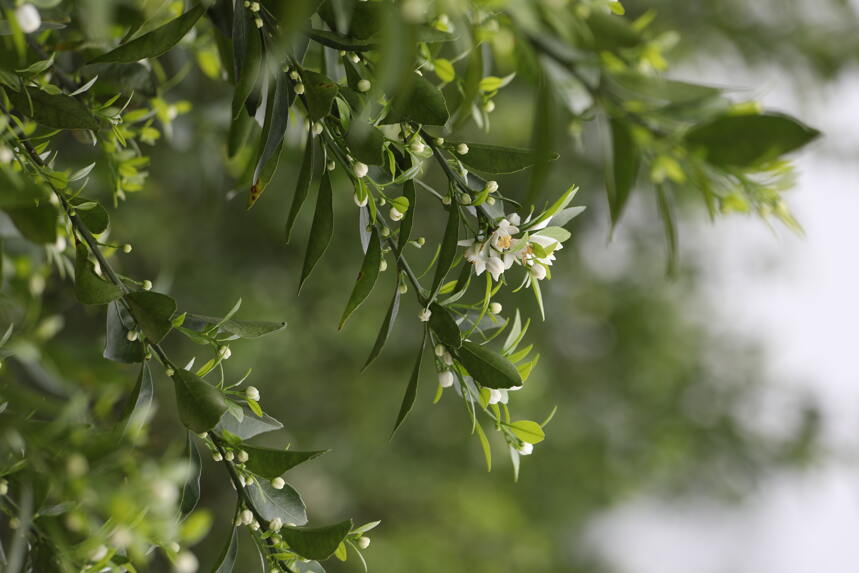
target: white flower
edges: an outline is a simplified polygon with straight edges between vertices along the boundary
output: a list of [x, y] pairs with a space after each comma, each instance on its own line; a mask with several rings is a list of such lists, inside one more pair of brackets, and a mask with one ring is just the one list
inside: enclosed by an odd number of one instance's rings
[[521, 447], [517, 449], [520, 455], [529, 455], [533, 452], [533, 448], [534, 448], [533, 444], [527, 442], [523, 442]]
[[361, 178], [365, 177], [368, 173], [369, 169], [367, 165], [359, 161], [353, 164], [353, 172], [357, 178]]
[[530, 269], [530, 274], [538, 280], [542, 280], [547, 276], [547, 271], [545, 267], [541, 264], [534, 264]]
[[503, 251], [510, 248], [513, 240], [512, 235], [518, 234], [519, 230], [517, 226], [513, 224], [510, 220], [505, 218], [500, 221], [491, 236], [491, 242], [493, 247], [499, 251]]
[[278, 531], [283, 527], [283, 523], [281, 519], [277, 517], [276, 517], [270, 521], [268, 527], [269, 531]]
[[492, 255], [486, 262], [486, 269], [490, 274], [492, 276], [493, 280], [497, 282], [499, 280], [500, 276], [506, 269], [505, 263], [498, 257]]
[[260, 392], [256, 387], [252, 386], [248, 386], [245, 391], [245, 397], [251, 400], [259, 401], [260, 397]]
[[501, 304], [497, 302], [492, 302], [489, 306], [489, 310], [491, 314], [496, 314], [496, 315], [501, 313], [503, 308]]
[[364, 195], [364, 197], [359, 197], [358, 193], [353, 194], [353, 199], [355, 203], [358, 207], [363, 207], [367, 205], [368, 201], [368, 195]]
[[198, 570], [199, 564], [195, 555], [190, 552], [186, 551], [179, 554], [174, 564], [175, 569], [177, 573], [194, 573]]
[[392, 221], [400, 221], [404, 216], [404, 214], [399, 211], [396, 207], [391, 207], [390, 211], [389, 212], [389, 216]]
[[465, 155], [469, 152], [469, 148], [467, 144], [463, 143], [461, 143], [456, 146], [456, 153], [460, 155]]
[[437, 344], [434, 349], [434, 352], [437, 357], [442, 357], [446, 351], [445, 347], [441, 344]]
[[370, 81], [365, 79], [361, 79], [357, 84], [357, 87], [358, 91], [363, 93], [367, 92], [371, 89], [372, 85]]
[[248, 525], [253, 522], [254, 518], [253, 513], [248, 509], [244, 509], [240, 514], [240, 519], [243, 524]]
[[361, 536], [357, 541], [357, 543], [360, 549], [367, 549], [369, 546], [371, 542], [370, 538], [365, 536]]
[[229, 347], [227, 346], [221, 346], [218, 351], [218, 355], [222, 360], [226, 360], [230, 358], [231, 356], [231, 351]]
[[438, 374], [439, 385], [443, 388], [448, 388], [452, 386], [454, 382], [454, 377], [452, 372], [448, 370], [443, 371]]
[[509, 400], [509, 392], [518, 390], [522, 388], [522, 386], [514, 386], [516, 387], [497, 389], [489, 389], [490, 393], [488, 404], [494, 404], [498, 403], [507, 404]]
[[414, 153], [418, 154], [425, 153], [426, 147], [422, 140], [416, 137], [409, 145], [409, 149]]
[[21, 30], [26, 34], [34, 32], [41, 26], [41, 17], [37, 8], [32, 3], [27, 3], [18, 7], [15, 12], [16, 19]]
[[213, 461], [218, 462], [222, 461], [223, 457], [221, 453], [216, 451], [212, 453], [212, 457]]
[[495, 105], [494, 101], [490, 100], [485, 103], [483, 107], [484, 109], [487, 113], [491, 113], [495, 109]]
[[126, 337], [128, 341], [133, 342], [137, 340], [138, 339], [138, 335], [137, 331], [131, 330], [127, 332]]
[[271, 480], [271, 484], [274, 489], [279, 490], [283, 489], [285, 486], [285, 482], [283, 478], [281, 477], [275, 477], [275, 478]]
[[424, 308], [419, 311], [418, 316], [418, 317], [421, 322], [425, 322], [429, 321], [430, 318], [432, 313], [431, 312], [428, 308]]

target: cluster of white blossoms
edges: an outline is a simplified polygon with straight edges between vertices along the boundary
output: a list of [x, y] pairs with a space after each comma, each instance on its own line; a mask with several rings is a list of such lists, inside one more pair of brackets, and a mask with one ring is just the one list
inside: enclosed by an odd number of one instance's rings
[[485, 271], [491, 275], [494, 281], [498, 281], [503, 273], [515, 264], [521, 265], [528, 271], [525, 279], [527, 287], [532, 279], [542, 280], [548, 276], [548, 267], [552, 265], [555, 259], [554, 252], [563, 248], [560, 238], [542, 232], [550, 225], [551, 217], [540, 220], [529, 226], [530, 217], [523, 222], [518, 214], [514, 213], [499, 221], [489, 236], [484, 238], [479, 237], [460, 241], [458, 245], [467, 247], [464, 255], [466, 260], [474, 265], [475, 274], [479, 276]]

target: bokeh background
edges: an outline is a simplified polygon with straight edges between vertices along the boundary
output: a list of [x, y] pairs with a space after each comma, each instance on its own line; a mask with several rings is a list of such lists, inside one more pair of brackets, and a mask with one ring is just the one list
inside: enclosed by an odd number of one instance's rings
[[[549, 437], [524, 464], [517, 484], [499, 443], [495, 468], [488, 474], [467, 416], [451, 395], [432, 405], [435, 383], [427, 367], [414, 412], [394, 439], [388, 439], [418, 341], [411, 301], [404, 303], [397, 326], [382, 357], [364, 373], [359, 373], [385, 311], [395, 276], [390, 271], [343, 333], [335, 328], [359, 261], [358, 224], [348, 183], [335, 181], [339, 227], [326, 257], [298, 298], [297, 283], [310, 216], [305, 212], [289, 245], [284, 244], [283, 229], [301, 153], [288, 148], [278, 177], [249, 213], [222, 158], [230, 95], [224, 87], [193, 71], [169, 98], [194, 101], [194, 110], [176, 121], [171, 144], [155, 148], [147, 190], [131, 198], [137, 205], [113, 214], [114, 237], [137, 244], [129, 275], [150, 278], [189, 312], [223, 314], [241, 297], [240, 319], [286, 319], [288, 330], [270, 339], [235, 343], [228, 370], [236, 378], [252, 365], [251, 383], [260, 388], [266, 409], [286, 423], [287, 433], [262, 442], [333, 452], [290, 473], [317, 524], [349, 516], [359, 521], [383, 520], [366, 555], [374, 572], [596, 572], [643, 573], [756, 571], [848, 573], [859, 569], [859, 482], [855, 462], [859, 420], [859, 389], [854, 362], [859, 321], [856, 212], [859, 36], [856, 6], [845, 0], [624, 1], [632, 17], [651, 7], [658, 10], [657, 26], [680, 33], [671, 77], [738, 87], [737, 95], [792, 113], [824, 131], [825, 138], [799, 157], [800, 183], [786, 198], [807, 232], [801, 237], [757, 219], [735, 216], [712, 223], [692, 198], [682, 210], [680, 273], [666, 277], [664, 240], [652, 195], [639, 193], [619, 229], [610, 238], [598, 128], [586, 126], [581, 138], [563, 138], [561, 156], [546, 184], [554, 194], [577, 182], [588, 210], [570, 226], [575, 236], [561, 253], [551, 282], [544, 291], [548, 316], [528, 334], [543, 356], [525, 391], [515, 395], [517, 412], [524, 418], [541, 419], [557, 404], [558, 413], [547, 429]], [[218, 553], [232, 515], [234, 494], [221, 467], [206, 461], [202, 504], [218, 514], [215, 531], [196, 550], [205, 571]], [[513, 86], [500, 94], [493, 117], [493, 139], [529, 145], [532, 102]], [[101, 325], [101, 312], [76, 309], [71, 302], [66, 329], [59, 336], [68, 349], [88, 350]], [[179, 432], [171, 398], [163, 398], [150, 445], [157, 450]], [[106, 365], [98, 382], [130, 386], [134, 371]], [[441, 230], [441, 212], [422, 219], [416, 233], [431, 236]], [[258, 566], [250, 541], [242, 539], [240, 572]], [[505, 189], [528, 188], [527, 172], [503, 180]], [[173, 340], [177, 354], [189, 359], [198, 348]], [[330, 571], [357, 571], [359, 562], [331, 563]], [[168, 381], [159, 373], [157, 395], [172, 397]], [[93, 372], [66, 371], [67, 376], [93, 377]], [[518, 304], [535, 311], [527, 293]]]

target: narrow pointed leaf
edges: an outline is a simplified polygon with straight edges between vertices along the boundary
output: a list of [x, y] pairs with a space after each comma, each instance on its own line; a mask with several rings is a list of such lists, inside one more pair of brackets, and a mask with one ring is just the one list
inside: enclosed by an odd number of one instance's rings
[[94, 265], [88, 258], [88, 252], [85, 246], [78, 244], [76, 253], [75, 276], [75, 293], [78, 299], [85, 304], [106, 304], [120, 297], [123, 293], [118, 286], [99, 277], [94, 270]]
[[138, 326], [148, 340], [155, 344], [159, 343], [172, 328], [171, 319], [177, 308], [175, 300], [168, 296], [157, 292], [141, 291], [129, 293], [126, 298]]
[[[247, 45], [241, 50], [244, 55], [240, 66], [232, 101], [231, 108], [234, 121], [242, 114], [246, 102], [258, 80], [262, 60], [261, 47], [261, 39], [255, 28], [248, 33], [245, 41]], [[246, 9], [241, 12], [248, 12]]]
[[142, 59], [156, 57], [166, 52], [178, 43], [190, 30], [206, 10], [205, 4], [199, 3], [193, 8], [177, 18], [158, 28], [124, 44], [109, 52], [92, 59], [89, 63], [132, 63]]
[[234, 526], [230, 531], [230, 536], [228, 541], [218, 558], [211, 573], [232, 573], [234, 569], [237, 557], [238, 549], [237, 531]]
[[288, 543], [290, 549], [306, 559], [321, 560], [326, 559], [332, 555], [347, 536], [352, 528], [352, 521], [348, 520], [337, 524], [316, 528], [297, 528], [287, 527], [282, 529], [280, 533], [282, 538]]
[[128, 334], [130, 330], [134, 329], [135, 323], [125, 308], [115, 300], [108, 305], [106, 321], [106, 336], [103, 356], [108, 359], [124, 363], [133, 363], [142, 362], [144, 357], [144, 349], [140, 340], [128, 341]]
[[220, 432], [224, 431], [229, 432], [242, 440], [247, 440], [253, 437], [264, 433], [278, 430], [283, 428], [283, 424], [276, 419], [264, 413], [259, 417], [246, 406], [239, 406], [242, 410], [241, 421], [232, 415], [224, 415], [215, 428], [215, 431]]
[[338, 329], [342, 329], [346, 322], [352, 314], [363, 302], [368, 297], [374, 286], [378, 278], [382, 258], [381, 245], [377, 230], [373, 228], [367, 250], [355, 285], [351, 294], [339, 323]]
[[330, 111], [332, 103], [338, 92], [337, 84], [323, 74], [308, 70], [302, 70], [301, 75], [305, 88], [308, 116], [311, 121], [317, 121], [327, 116]]
[[299, 291], [326, 250], [331, 240], [333, 233], [333, 219], [332, 190], [329, 172], [326, 170], [322, 176], [318, 191], [316, 209], [311, 227], [310, 236], [302, 270], [299, 286]]
[[445, 231], [440, 248], [440, 251], [436, 265], [436, 271], [433, 282], [431, 292], [434, 297], [442, 283], [450, 268], [456, 255], [457, 249], [460, 213], [457, 205], [449, 205], [449, 215]]
[[412, 408], [416, 397], [418, 383], [424, 348], [427, 336], [427, 330], [425, 329], [407, 388], [403, 398], [399, 412], [392, 431], [392, 435], [396, 432]]
[[399, 232], [397, 250], [398, 255], [403, 251], [410, 238], [414, 220], [414, 214], [416, 210], [416, 200], [415, 185], [413, 180], [408, 180], [403, 185], [403, 196], [408, 200], [410, 207], [406, 212], [400, 224], [400, 228]]
[[149, 419], [149, 411], [153, 402], [154, 388], [150, 369], [147, 362], [143, 362], [136, 384], [129, 397], [123, 412], [122, 419], [125, 423], [126, 431], [133, 431], [141, 427]]
[[436, 335], [439, 341], [448, 347], [455, 349], [459, 348], [462, 342], [461, 333], [459, 327], [447, 309], [437, 303], [432, 303], [430, 307], [431, 313], [429, 323], [430, 327]]
[[485, 347], [470, 341], [463, 341], [462, 345], [457, 354], [460, 361], [474, 379], [482, 386], [495, 389], [516, 387], [522, 384], [521, 378], [515, 366], [502, 356]]
[[36, 88], [25, 88], [20, 92], [5, 90], [15, 110], [44, 126], [60, 129], [87, 129], [95, 131], [102, 127], [102, 122], [95, 117], [85, 105], [73, 97], [63, 94], [51, 94]]
[[636, 180], [640, 164], [640, 155], [638, 147], [633, 139], [628, 126], [622, 121], [612, 118], [610, 124], [612, 147], [612, 154], [611, 169], [606, 177], [606, 184], [612, 221], [615, 225], [620, 217], [630, 195]]
[[202, 466], [200, 455], [190, 433], [187, 434], [186, 451], [191, 470], [188, 479], [183, 487], [180, 502], [180, 511], [183, 518], [191, 513], [196, 507], [199, 501], [201, 492], [200, 485], [200, 481]]
[[362, 369], [365, 369], [377, 358], [385, 344], [392, 329], [399, 309], [400, 298], [399, 285], [396, 285], [394, 296], [389, 307], [373, 347]]
[[249, 470], [257, 475], [267, 479], [278, 477], [299, 464], [320, 456], [328, 450], [312, 451], [297, 451], [247, 446], [242, 446], [249, 456], [245, 465]]
[[308, 130], [304, 155], [286, 224], [286, 242], [289, 242], [294, 225], [300, 210], [306, 199], [313, 176], [313, 172], [315, 149], [315, 143], [312, 130]]
[[180, 419], [187, 428], [197, 433], [209, 431], [216, 426], [227, 408], [226, 402], [223, 395], [220, 391], [191, 372], [183, 369], [175, 369], [173, 376], [174, 386]]
[[457, 158], [465, 165], [477, 171], [494, 174], [505, 174], [514, 173], [530, 167], [541, 161], [554, 161], [560, 156], [554, 152], [541, 156], [532, 150], [474, 143], [468, 143], [468, 153]]

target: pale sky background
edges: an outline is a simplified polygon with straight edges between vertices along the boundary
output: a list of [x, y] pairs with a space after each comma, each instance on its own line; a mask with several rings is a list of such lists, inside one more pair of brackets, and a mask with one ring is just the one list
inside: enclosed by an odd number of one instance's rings
[[806, 471], [771, 475], [751, 498], [739, 506], [721, 505], [705, 499], [670, 503], [644, 495], [597, 518], [588, 536], [590, 546], [620, 573], [857, 573], [859, 565], [859, 431], [859, 171], [859, 75], [850, 74], [811, 93], [798, 91], [778, 70], [738, 73], [738, 67], [709, 61], [692, 70], [680, 70], [676, 75], [719, 85], [745, 86], [769, 108], [790, 112], [823, 131], [826, 136], [796, 158], [800, 174], [798, 188], [787, 195], [788, 203], [806, 230], [806, 237], [795, 236], [783, 228], [771, 229], [755, 218], [736, 216], [681, 229], [681, 240], [694, 243], [695, 256], [707, 261], [707, 303], [716, 310], [716, 328], [762, 341], [769, 383], [766, 400], [777, 423], [779, 407], [807, 393], [816, 397], [824, 416], [823, 438], [830, 455]]

